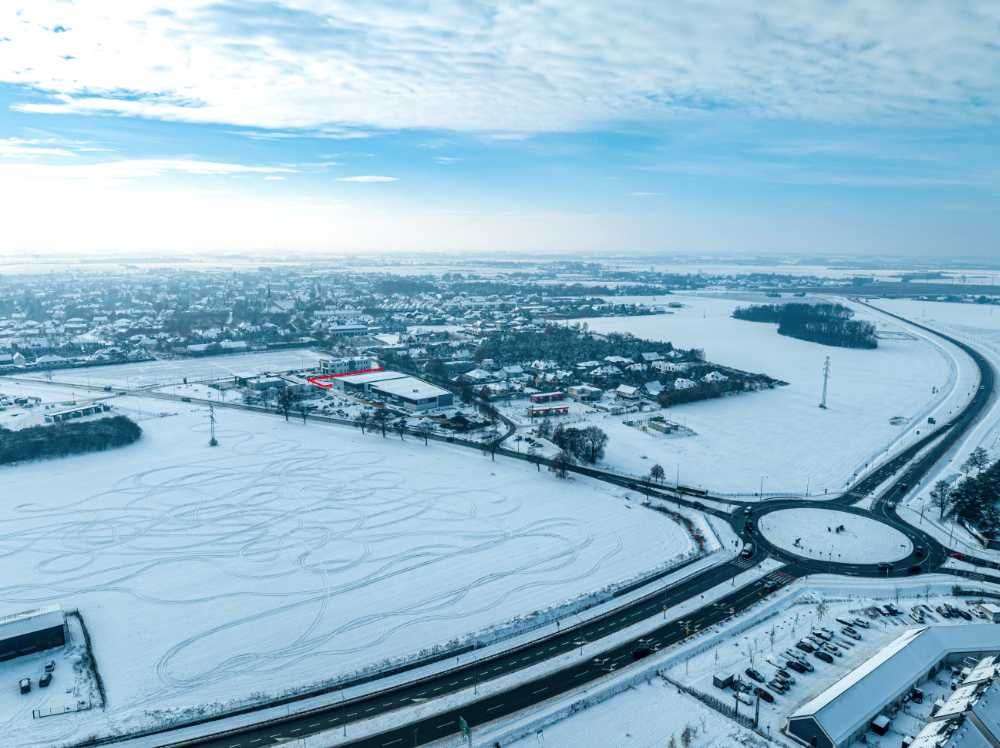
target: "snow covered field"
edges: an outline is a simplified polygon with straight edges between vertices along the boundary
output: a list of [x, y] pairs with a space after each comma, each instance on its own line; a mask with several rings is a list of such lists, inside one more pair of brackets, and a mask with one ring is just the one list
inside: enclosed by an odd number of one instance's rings
[[536, 748], [540, 746], [602, 746], [606, 748], [666, 748], [673, 737], [677, 746], [682, 746], [681, 736], [687, 727], [693, 736], [690, 748], [711, 748], [723, 746], [767, 746], [767, 742], [657, 677], [648, 683], [643, 683], [590, 708], [577, 716], [554, 724], [531, 737], [527, 737], [510, 744], [514, 748]]
[[[953, 483], [960, 477], [959, 467], [973, 449], [982, 445], [988, 451], [992, 460], [1000, 459], [1000, 398], [994, 398], [985, 415], [949, 455], [949, 460], [926, 479], [922, 490], [907, 496], [906, 505], [900, 507], [901, 516], [935, 535], [938, 539], [957, 549], [973, 552], [977, 555], [1000, 560], [1000, 552], [983, 549], [962, 527], [939, 519], [939, 511], [931, 505], [928, 494], [936, 480], [943, 479]], [[890, 312], [907, 316], [917, 322], [939, 328], [957, 338], [973, 345], [991, 362], [995, 370], [1000, 371], [1000, 307], [996, 306], [911, 300], [878, 300], [876, 304]]]
[[619, 492], [581, 479], [562, 481], [514, 461], [491, 461], [476, 453], [445, 445], [362, 436], [354, 430], [226, 410], [218, 414], [220, 447], [209, 449], [206, 412], [197, 406], [123, 397], [115, 405], [139, 418], [145, 435], [138, 444], [114, 451], [4, 468], [1, 475], [7, 500], [0, 507], [0, 546], [5, 572], [0, 587], [0, 614], [54, 601], [79, 609], [87, 621], [108, 693], [108, 710], [42, 720], [14, 719], [6, 728], [17, 744], [47, 745], [94, 731], [130, 727], [330, 679], [421, 651], [643, 574], [693, 551], [689, 537], [665, 516], [640, 507], [627, 508]]
[[891, 562], [907, 557], [913, 550], [911, 541], [898, 530], [868, 517], [821, 508], [796, 508], [769, 513], [762, 518], [760, 524], [762, 531], [769, 541], [800, 556], [843, 563], [862, 563]]
[[[587, 319], [593, 332], [627, 331], [644, 338], [672, 341], [676, 346], [703, 348], [708, 360], [754, 372], [763, 372], [790, 384], [773, 390], [669, 408], [667, 417], [693, 430], [696, 436], [680, 438], [648, 434], [622, 424], [620, 417], [595, 416], [595, 422], [610, 435], [605, 464], [634, 473], [645, 473], [658, 461], [672, 477], [679, 466], [681, 482], [704, 486], [715, 491], [752, 494], [763, 488], [765, 494], [785, 493], [821, 495], [837, 492], [869, 463], [910, 442], [925, 428], [928, 415], [943, 419], [969, 396], [977, 378], [974, 363], [954, 347], [887, 317], [857, 307], [857, 318], [870, 319], [894, 337], [881, 340], [878, 350], [834, 348], [778, 335], [774, 325], [735, 320], [729, 315], [737, 305], [768, 301], [762, 296], [751, 300], [706, 296], [670, 296], [686, 305], [667, 315]], [[819, 408], [824, 358], [830, 355], [832, 368], [827, 411]], [[898, 426], [889, 422], [897, 416], [904, 420]]]
[[[185, 377], [190, 381], [204, 381], [236, 376], [251, 376], [265, 372], [312, 368], [323, 355], [313, 350], [303, 348], [273, 351], [172, 359], [71, 369], [56, 370], [51, 372], [53, 381], [92, 386], [106, 386], [132, 388], [157, 385], [182, 383]], [[36, 373], [30, 376], [39, 379], [46, 378], [48, 374]]]

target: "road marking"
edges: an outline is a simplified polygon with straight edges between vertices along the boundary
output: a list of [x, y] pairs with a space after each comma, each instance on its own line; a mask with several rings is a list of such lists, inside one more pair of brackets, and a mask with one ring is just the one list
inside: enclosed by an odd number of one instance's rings
[[448, 722], [442, 723], [436, 726], [436, 729], [441, 729], [449, 726], [454, 723], [454, 721], [450, 721]]
[[543, 692], [549, 689], [547, 688], [549, 687], [542, 687], [532, 692], [532, 696]]
[[486, 711], [493, 711], [497, 709], [502, 708], [505, 704], [501, 703], [491, 707], [488, 707]]
[[399, 738], [386, 742], [381, 745], [386, 746], [392, 745], [396, 743], [402, 742], [402, 738]]
[[582, 671], [573, 676], [574, 679], [587, 675], [587, 671]]
[[311, 728], [315, 728], [320, 726], [320, 723], [316, 722], [318, 723], [312, 723], [308, 725]]

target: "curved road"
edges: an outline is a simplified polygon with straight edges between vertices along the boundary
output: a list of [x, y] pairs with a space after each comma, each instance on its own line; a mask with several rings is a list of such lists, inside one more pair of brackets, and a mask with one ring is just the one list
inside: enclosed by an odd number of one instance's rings
[[[956, 417], [860, 478], [847, 492], [829, 501], [781, 500], [759, 503], [724, 500], [743, 509], [732, 514], [702, 503], [699, 496], [684, 496], [656, 484], [577, 466], [575, 472], [664, 498], [727, 518], [744, 541], [754, 541], [754, 555], [712, 568], [589, 621], [478, 662], [343, 703], [210, 738], [163, 745], [221, 748], [252, 748], [283, 743], [334, 728], [343, 728], [349, 738], [351, 723], [468, 688], [561, 655], [579, 652], [578, 660], [550, 674], [521, 683], [515, 687], [452, 710], [355, 741], [352, 745], [382, 748], [422, 744], [458, 733], [460, 717], [473, 728], [593, 681], [742, 612], [796, 578], [815, 573], [833, 573], [860, 576], [901, 576], [940, 569], [949, 550], [928, 534], [900, 519], [895, 508], [899, 499], [922, 480], [980, 416], [994, 395], [995, 375], [988, 361], [972, 347], [927, 327], [898, 318], [957, 345], [975, 361], [980, 371], [980, 388]], [[757, 530], [761, 517], [771, 512], [803, 506], [828, 508], [874, 517], [906, 534], [915, 547], [909, 557], [891, 564], [843, 564], [802, 558], [770, 543]], [[770, 556], [786, 562], [786, 567], [740, 588], [678, 620], [667, 622], [642, 637], [596, 651], [588, 644], [639, 621], [666, 614], [671, 607], [696, 598]], [[885, 485], [870, 511], [854, 506]], [[1000, 577], [950, 570], [954, 574], [1000, 581]], [[981, 566], [999, 568], [997, 564], [981, 559], [966, 559]], [[526, 458], [502, 448], [502, 454]]]

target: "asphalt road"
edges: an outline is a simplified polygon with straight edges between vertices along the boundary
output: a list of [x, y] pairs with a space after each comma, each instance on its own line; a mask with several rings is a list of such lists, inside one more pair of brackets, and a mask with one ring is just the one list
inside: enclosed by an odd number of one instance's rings
[[[982, 414], [994, 394], [994, 372], [988, 362], [973, 348], [927, 327], [903, 320], [953, 343], [970, 355], [980, 369], [981, 387], [958, 415], [852, 485], [846, 493], [829, 501], [775, 500], [764, 502], [723, 501], [734, 506], [742, 504], [751, 511], [727, 513], [680, 486], [680, 493], [647, 481], [574, 465], [575, 472], [641, 492], [659, 494], [678, 503], [726, 518], [745, 541], [754, 542], [754, 556], [719, 565], [571, 629], [567, 629], [502, 654], [364, 697], [204, 739], [171, 742], [168, 731], [164, 732], [162, 746], [207, 746], [213, 748], [254, 748], [282, 744], [323, 731], [342, 727], [350, 737], [351, 723], [468, 688], [570, 652], [581, 650], [580, 662], [456, 710], [398, 727], [351, 745], [388, 747], [424, 744], [459, 732], [459, 716], [472, 728], [518, 711], [602, 677], [741, 612], [796, 578], [820, 572], [860, 576], [900, 576], [939, 569], [949, 551], [932, 537], [898, 518], [894, 503], [922, 478]], [[822, 506], [872, 516], [901, 531], [926, 550], [883, 568], [876, 564], [843, 564], [805, 559], [769, 543], [756, 529], [761, 517], [770, 512], [802, 506]], [[588, 644], [641, 620], [652, 618], [719, 585], [763, 561], [769, 555], [787, 563], [783, 569], [742, 587], [676, 621], [668, 621], [648, 635], [596, 652]], [[893, 482], [869, 511], [854, 506], [891, 478]], [[979, 573], [948, 571], [968, 578], [999, 580]], [[999, 566], [983, 559], [965, 559], [985, 568]], [[501, 448], [500, 453], [525, 459], [524, 455]], [[144, 393], [172, 399], [162, 393]]]

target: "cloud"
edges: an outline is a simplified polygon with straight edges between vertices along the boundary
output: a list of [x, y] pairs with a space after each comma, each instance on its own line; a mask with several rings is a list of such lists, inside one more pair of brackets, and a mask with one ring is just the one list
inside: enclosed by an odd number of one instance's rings
[[357, 176], [350, 176], [338, 178], [337, 181], [355, 183], [385, 183], [398, 181], [397, 177], [376, 175], [359, 175]]
[[73, 157], [77, 154], [69, 149], [62, 147], [54, 147], [51, 141], [37, 139], [5, 138], [0, 140], [0, 158], [35, 159], [56, 157], [60, 158]]
[[519, 1], [498, 4], [443, 0], [426, 3], [331, 0], [191, 0], [166, 7], [164, 0], [73, 4], [55, 0], [15, 0], [0, 6], [0, 24], [6, 38], [0, 58], [0, 81], [34, 88], [39, 98], [16, 104], [20, 111], [53, 114], [108, 114], [239, 126], [247, 137], [288, 137], [363, 138], [387, 129], [444, 129], [479, 132], [493, 139], [517, 139], [536, 133], [600, 128], [610, 122], [661, 123], [666, 117], [738, 111], [755, 117], [839, 122], [924, 121], [993, 122], [1000, 116], [1000, 57], [995, 53], [1000, 6], [991, 0], [913, 4], [906, 0], [737, 4], [720, 0], [670, 2], [577, 0]]
[[47, 163], [5, 164], [3, 170], [6, 175], [16, 175], [25, 179], [42, 179], [53, 183], [65, 179], [104, 180], [120, 180], [152, 178], [170, 175], [221, 176], [252, 174], [270, 175], [296, 172], [295, 168], [284, 166], [263, 166], [190, 159], [171, 159], [139, 158], [135, 159], [122, 159], [88, 163], [56, 164]]

